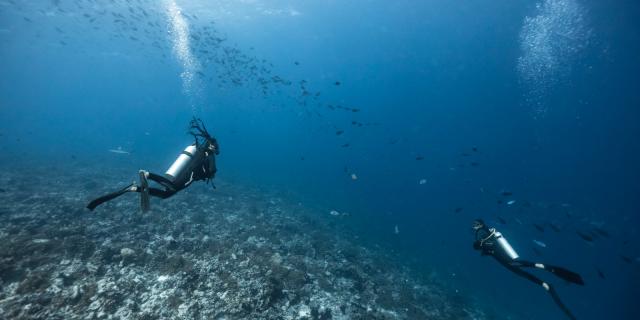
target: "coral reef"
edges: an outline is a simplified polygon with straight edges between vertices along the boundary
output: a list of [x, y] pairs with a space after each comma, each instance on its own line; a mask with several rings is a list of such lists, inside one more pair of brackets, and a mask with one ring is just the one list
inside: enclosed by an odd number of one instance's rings
[[139, 214], [137, 194], [127, 194], [90, 212], [84, 208], [90, 198], [117, 188], [123, 182], [88, 169], [65, 174], [63, 169], [32, 168], [33, 179], [20, 179], [21, 170], [5, 170], [0, 176], [0, 289], [0, 314], [11, 319], [346, 319], [484, 319], [483, 313], [436, 284], [420, 282], [395, 259], [379, 248], [369, 248], [329, 226], [334, 217], [325, 213], [315, 214], [301, 204], [275, 194], [221, 182], [215, 192], [205, 186], [195, 186], [163, 201], [154, 199], [151, 213]]

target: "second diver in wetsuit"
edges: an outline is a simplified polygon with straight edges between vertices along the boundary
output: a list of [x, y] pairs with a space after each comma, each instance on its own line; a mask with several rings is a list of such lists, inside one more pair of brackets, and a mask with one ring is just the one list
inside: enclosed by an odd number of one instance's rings
[[541, 263], [536, 263], [519, 259], [519, 256], [507, 241], [501, 233], [494, 228], [490, 228], [480, 219], [476, 219], [473, 224], [473, 228], [475, 231], [475, 240], [473, 246], [475, 250], [479, 250], [482, 255], [489, 255], [493, 257], [502, 265], [514, 273], [531, 281], [543, 287], [551, 296], [555, 302], [570, 319], [576, 319], [567, 307], [563, 304], [553, 286], [530, 273], [522, 269], [525, 268], [535, 268], [547, 271], [569, 282], [580, 285], [585, 285], [580, 275], [576, 273], [560, 267]]
[[[203, 180], [209, 183], [214, 178], [217, 171], [215, 159], [215, 156], [219, 154], [219, 146], [217, 140], [209, 134], [201, 120], [194, 118], [190, 123], [190, 128], [189, 133], [194, 137], [195, 142], [187, 147], [183, 151], [163, 176], [143, 170], [139, 170], [140, 184], [138, 186], [135, 182], [120, 190], [100, 197], [90, 202], [87, 206], [88, 209], [93, 210], [99, 205], [103, 203], [114, 199], [128, 192], [135, 192], [140, 193], [141, 199], [141, 208], [144, 213], [150, 209], [150, 201], [149, 196], [165, 199], [172, 196], [177, 192], [189, 186], [192, 182]], [[154, 181], [163, 187], [162, 189], [149, 186], [148, 180]]]

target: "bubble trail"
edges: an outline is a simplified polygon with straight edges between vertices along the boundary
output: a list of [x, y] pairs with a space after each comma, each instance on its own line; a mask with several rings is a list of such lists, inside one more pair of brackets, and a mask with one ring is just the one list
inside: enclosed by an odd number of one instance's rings
[[201, 93], [201, 89], [194, 76], [200, 68], [200, 63], [191, 51], [190, 40], [190, 34], [189, 25], [182, 14], [182, 10], [174, 0], [167, 0], [166, 7], [168, 17], [170, 24], [170, 28], [169, 35], [173, 44], [173, 50], [175, 55], [182, 67], [181, 78], [184, 92], [190, 100], [192, 114], [196, 115], [196, 103]]
[[544, 116], [547, 110], [545, 98], [554, 87], [568, 77], [576, 57], [587, 46], [591, 33], [585, 22], [586, 11], [577, 0], [543, 0], [536, 6], [535, 15], [525, 17], [520, 34], [520, 44], [521, 54], [518, 60], [517, 68], [522, 82], [529, 92], [527, 97], [528, 103], [534, 107], [534, 113], [538, 116]]

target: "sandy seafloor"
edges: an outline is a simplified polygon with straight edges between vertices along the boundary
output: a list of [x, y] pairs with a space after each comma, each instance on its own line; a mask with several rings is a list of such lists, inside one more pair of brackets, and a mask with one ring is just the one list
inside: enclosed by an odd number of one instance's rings
[[313, 209], [272, 189], [268, 191], [217, 180], [217, 191], [195, 185], [167, 200], [152, 199], [152, 212], [143, 215], [138, 211], [138, 194], [127, 194], [90, 212], [84, 208], [88, 200], [127, 184], [122, 179], [136, 176], [136, 170], [81, 166], [39, 166], [4, 162], [0, 177], [0, 318], [11, 319], [442, 319], [494, 319], [469, 298], [457, 295], [435, 277], [420, 277], [403, 265], [402, 260], [380, 247], [364, 243], [334, 222], [336, 217]]

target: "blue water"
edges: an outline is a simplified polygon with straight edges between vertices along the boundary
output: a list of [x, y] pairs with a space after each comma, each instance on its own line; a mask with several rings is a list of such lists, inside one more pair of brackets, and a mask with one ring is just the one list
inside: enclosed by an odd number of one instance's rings
[[[545, 291], [501, 268], [496, 262], [472, 250], [471, 221], [479, 216], [499, 228], [523, 257], [564, 266], [583, 274], [585, 287], [566, 285], [544, 273], [579, 319], [636, 319], [640, 313], [636, 298], [640, 293], [639, 211], [640, 207], [640, 96], [637, 89], [640, 70], [640, 6], [632, 1], [541, 0], [537, 1], [268, 1], [124, 0], [102, 1], [0, 1], [0, 147], [4, 169], [23, 157], [49, 165], [68, 161], [71, 155], [84, 159], [105, 159], [105, 173], [111, 165], [122, 166], [123, 158], [106, 150], [120, 147], [132, 154], [126, 161], [134, 174], [141, 167], [160, 172], [166, 168], [190, 139], [185, 133], [190, 118], [201, 117], [221, 144], [218, 179], [287, 190], [328, 214], [332, 210], [349, 213], [349, 219], [339, 220], [354, 229], [364, 241], [399, 252], [415, 271], [438, 275], [453, 289], [513, 319], [565, 319]], [[599, 227], [611, 234], [588, 242], [576, 235]], [[560, 233], [549, 228], [549, 223], [560, 227]], [[536, 245], [533, 240], [543, 241], [547, 248]], [[533, 224], [545, 226], [542, 233]], [[598, 277], [597, 267], [607, 278]]]

